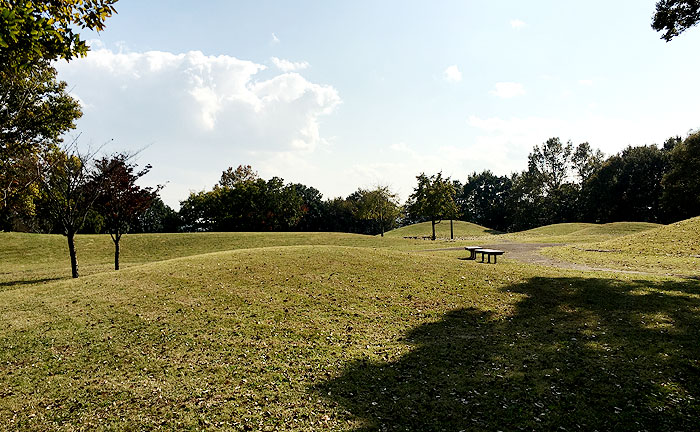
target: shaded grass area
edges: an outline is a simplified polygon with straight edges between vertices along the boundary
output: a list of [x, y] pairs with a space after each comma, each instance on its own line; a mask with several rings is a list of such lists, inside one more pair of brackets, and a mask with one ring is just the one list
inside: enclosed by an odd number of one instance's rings
[[[501, 232], [494, 230], [469, 222], [454, 220], [453, 225], [454, 237], [458, 238], [495, 235]], [[426, 237], [432, 235], [432, 227], [431, 222], [423, 222], [402, 227], [385, 233], [385, 237], [392, 238], [415, 237]], [[436, 237], [446, 239], [450, 238], [450, 220], [444, 220], [436, 224]]]
[[669, 282], [627, 281], [570, 277], [534, 277], [503, 288], [520, 296], [513, 313], [506, 316], [479, 308], [463, 308], [448, 312], [437, 322], [422, 324], [408, 331], [405, 338], [414, 348], [396, 361], [369, 361], [362, 359], [350, 363], [340, 376], [317, 386], [316, 390], [364, 420], [363, 430], [694, 430], [700, 414], [700, 368], [698, 343], [700, 318], [697, 313], [700, 302], [698, 285]]
[[171, 260], [70, 280], [23, 286], [0, 294], [0, 423], [21, 430], [125, 429], [258, 430], [388, 430], [579, 429], [693, 429], [698, 417], [700, 286], [694, 282], [639, 280], [625, 276], [593, 277], [505, 261], [497, 266], [459, 260], [452, 254], [418, 254], [387, 249], [334, 246], [291, 246], [229, 251]]

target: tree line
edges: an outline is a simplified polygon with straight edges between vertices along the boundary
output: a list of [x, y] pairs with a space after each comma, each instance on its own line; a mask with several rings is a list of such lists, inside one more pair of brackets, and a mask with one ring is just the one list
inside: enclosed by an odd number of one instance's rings
[[552, 138], [533, 149], [528, 158], [528, 169], [508, 176], [498, 176], [488, 171], [472, 173], [464, 184], [456, 182], [456, 199], [463, 219], [503, 231], [516, 231], [554, 223], [571, 222], [584, 222], [603, 223], [621, 221], [636, 221], [669, 223], [699, 215], [700, 209], [700, 132], [695, 132], [682, 139], [678, 137], [670, 138], [662, 145], [629, 146], [620, 152], [607, 158], [598, 150], [593, 151], [587, 142], [574, 147], [569, 141], [565, 144], [558, 138]]
[[[685, 138], [671, 137], [661, 145], [630, 146], [608, 158], [585, 142], [577, 145], [553, 137], [533, 147], [525, 170], [508, 175], [497, 175], [488, 170], [470, 173], [464, 182], [446, 177], [442, 173], [417, 175], [415, 189], [403, 205], [388, 186], [360, 188], [346, 197], [325, 199], [317, 189], [298, 183], [285, 183], [282, 178], [261, 179], [250, 165], [228, 168], [211, 190], [194, 193], [181, 202], [180, 211], [173, 210], [156, 197], [151, 206], [132, 222], [131, 229], [135, 232], [217, 231], [328, 231], [383, 235], [385, 231], [417, 222], [432, 221], [432, 227], [441, 220], [460, 219], [504, 232], [517, 231], [554, 223], [575, 222], [603, 223], [621, 221], [668, 223], [700, 215], [700, 132], [693, 132]], [[89, 225], [90, 232], [100, 233], [99, 215], [95, 215]]]

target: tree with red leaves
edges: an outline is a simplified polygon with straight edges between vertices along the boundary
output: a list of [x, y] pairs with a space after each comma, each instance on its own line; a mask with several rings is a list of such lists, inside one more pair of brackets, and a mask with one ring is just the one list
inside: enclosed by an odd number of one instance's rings
[[100, 180], [102, 190], [97, 202], [97, 209], [104, 219], [106, 229], [109, 233], [115, 245], [115, 251], [114, 258], [115, 270], [119, 270], [120, 248], [120, 240], [123, 234], [128, 233], [132, 226], [136, 224], [140, 215], [147, 211], [157, 196], [162, 186], [143, 188], [136, 184], [139, 179], [150, 171], [152, 165], [146, 165], [141, 171], [136, 171], [137, 166], [129, 162], [130, 156], [126, 154], [117, 154], [109, 158], [103, 158], [96, 161], [97, 174]]

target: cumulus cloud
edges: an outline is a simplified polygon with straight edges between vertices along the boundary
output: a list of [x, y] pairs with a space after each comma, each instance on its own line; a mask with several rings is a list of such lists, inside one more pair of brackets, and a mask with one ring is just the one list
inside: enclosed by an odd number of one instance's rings
[[500, 98], [504, 98], [504, 99], [517, 97], [526, 94], [525, 90], [522, 84], [514, 82], [500, 82], [495, 84], [494, 89], [490, 93]]
[[512, 19], [510, 22], [511, 27], [514, 29], [519, 30], [525, 27], [526, 27], [527, 24], [523, 21], [518, 19]]
[[294, 62], [284, 59], [280, 59], [276, 57], [272, 57], [271, 60], [275, 66], [279, 69], [284, 72], [289, 72], [301, 70], [305, 69], [309, 67], [309, 63], [305, 61], [298, 62]]
[[[248, 157], [253, 152], [263, 154], [311, 152], [327, 144], [320, 130], [321, 117], [332, 113], [342, 100], [333, 87], [310, 82], [298, 73], [291, 71], [260, 77], [259, 73], [267, 68], [263, 65], [229, 56], [209, 56], [197, 51], [174, 53], [158, 51], [128, 52], [94, 47], [87, 57], [58, 65], [60, 77], [73, 84], [72, 92], [84, 102], [84, 115], [78, 126], [84, 137], [98, 143], [113, 139], [121, 147], [147, 148], [144, 157], [149, 157], [156, 173], [157, 167], [166, 165], [181, 177], [187, 174], [189, 178], [167, 178], [172, 185], [187, 184], [196, 189], [211, 187], [210, 171], [216, 178], [224, 168]], [[184, 198], [187, 193], [168, 186], [164, 192]], [[191, 182], [191, 177], [200, 178], [200, 182]], [[206, 177], [207, 184], [200, 183]]]
[[462, 79], [462, 74], [457, 65], [453, 65], [448, 67], [447, 67], [443, 73], [444, 79], [449, 82], [454, 82], [452, 83], [460, 82]]

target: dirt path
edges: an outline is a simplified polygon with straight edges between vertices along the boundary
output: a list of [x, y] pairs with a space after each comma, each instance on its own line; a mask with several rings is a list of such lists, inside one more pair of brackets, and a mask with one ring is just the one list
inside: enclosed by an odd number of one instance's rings
[[[541, 249], [549, 247], [562, 246], [567, 245], [563, 243], [521, 243], [509, 241], [510, 242], [490, 243], [483, 243], [478, 245], [486, 248], [502, 250], [506, 252], [504, 258], [513, 259], [521, 262], [565, 269], [570, 269], [582, 271], [607, 272], [611, 273], [630, 274], [668, 276], [694, 280], [700, 280], [700, 276], [674, 273], [657, 273], [645, 271], [633, 270], [626, 270], [603, 267], [595, 267], [571, 262], [556, 260], [538, 253]], [[447, 248], [423, 250], [425, 252], [455, 250], [464, 250], [464, 246]]]
[[[540, 250], [547, 247], [562, 246], [566, 244], [560, 243], [529, 243], [504, 242], [498, 243], [480, 244], [485, 248], [502, 250], [506, 252], [505, 257], [526, 263], [548, 266], [566, 269], [571, 269], [583, 271], [592, 271], [609, 272], [629, 274], [641, 274], [650, 275], [655, 274], [648, 272], [616, 269], [601, 267], [594, 267], [586, 265], [556, 260], [540, 254]], [[464, 250], [464, 247], [453, 247], [449, 248], [426, 250], [424, 252], [450, 250]]]
[[508, 258], [522, 262], [560, 268], [587, 271], [593, 271], [612, 272], [630, 274], [653, 274], [648, 272], [616, 269], [601, 267], [596, 267], [553, 259], [540, 254], [540, 250], [547, 247], [563, 246], [566, 244], [560, 243], [519, 243], [510, 242], [506, 243], [497, 243], [484, 245], [484, 247], [506, 251]]

